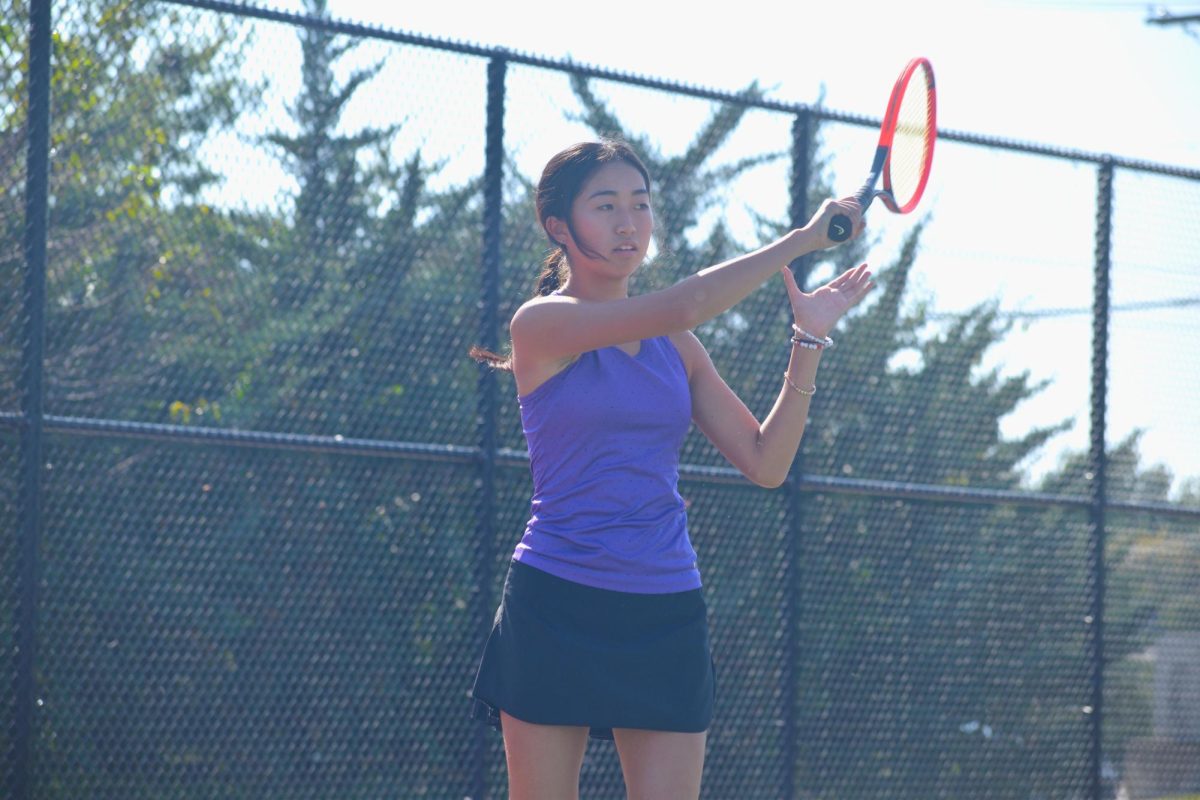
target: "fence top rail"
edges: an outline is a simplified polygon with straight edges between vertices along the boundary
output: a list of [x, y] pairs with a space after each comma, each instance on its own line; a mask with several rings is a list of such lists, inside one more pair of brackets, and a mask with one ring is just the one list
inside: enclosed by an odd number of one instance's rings
[[[873, 128], [880, 124], [880, 118], [815, 107], [808, 104], [767, 99], [749, 93], [720, 90], [579, 63], [569, 59], [557, 59], [496, 46], [488, 46], [397, 30], [377, 25], [351, 21], [328, 16], [320, 17], [262, 7], [236, 0], [160, 0], [165, 3], [277, 22], [352, 36], [407, 44], [491, 59], [496, 59], [654, 89], [697, 98], [739, 104], [758, 109], [794, 114], [808, 113], [820, 119]], [[1061, 159], [1111, 165], [1115, 167], [1200, 181], [1200, 169], [984, 135], [961, 131], [940, 129], [938, 139]]]

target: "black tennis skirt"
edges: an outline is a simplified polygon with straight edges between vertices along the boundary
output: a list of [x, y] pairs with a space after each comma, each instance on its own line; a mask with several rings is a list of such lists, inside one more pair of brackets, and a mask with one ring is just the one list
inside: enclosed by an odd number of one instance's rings
[[700, 589], [666, 594], [638, 594], [599, 589], [568, 581], [516, 561], [510, 564], [499, 608], [479, 665], [472, 693], [474, 700], [472, 717], [500, 729], [500, 710], [530, 723], [589, 727], [592, 738], [611, 739], [613, 727], [700, 733], [709, 728], [715, 696], [715, 676], [708, 634], [707, 611]]

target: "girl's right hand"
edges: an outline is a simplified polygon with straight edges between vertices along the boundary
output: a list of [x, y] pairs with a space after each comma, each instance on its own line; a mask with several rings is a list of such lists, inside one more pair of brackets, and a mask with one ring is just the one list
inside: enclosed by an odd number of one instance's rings
[[[825, 249], [857, 238], [865, 228], [865, 219], [858, 201], [853, 197], [847, 197], [838, 200], [828, 199], [824, 201], [805, 227], [818, 249]], [[830, 224], [834, 216], [839, 214], [849, 218], [851, 225], [851, 234], [843, 241], [836, 242], [829, 238]]]

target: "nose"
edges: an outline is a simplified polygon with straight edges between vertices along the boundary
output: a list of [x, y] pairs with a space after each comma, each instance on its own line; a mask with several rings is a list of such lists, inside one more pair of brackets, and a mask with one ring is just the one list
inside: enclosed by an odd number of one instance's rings
[[632, 216], [627, 213], [621, 215], [616, 222], [616, 232], [622, 235], [632, 235], [636, 229]]

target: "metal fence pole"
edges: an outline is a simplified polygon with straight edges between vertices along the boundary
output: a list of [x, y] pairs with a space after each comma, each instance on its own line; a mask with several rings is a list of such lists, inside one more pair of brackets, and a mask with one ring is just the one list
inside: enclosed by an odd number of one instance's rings
[[[502, 218], [503, 141], [506, 59], [497, 57], [488, 61], [484, 186], [481, 319], [480, 343], [494, 352], [497, 347], [499, 320], [499, 291], [502, 244], [501, 240]], [[481, 369], [479, 385], [480, 474], [480, 502], [475, 583], [476, 615], [482, 630], [481, 647], [490, 629], [493, 615], [492, 599], [487, 589], [491, 584], [494, 558], [493, 549], [497, 524], [495, 477], [498, 443], [497, 425], [498, 407], [498, 386], [494, 370]], [[487, 744], [485, 726], [477, 725], [474, 732], [471, 797], [480, 800], [487, 796]]]
[[1113, 194], [1113, 162], [1107, 158], [1099, 167], [1095, 242], [1094, 275], [1090, 454], [1089, 461], [1090, 493], [1088, 558], [1091, 592], [1088, 614], [1089, 638], [1090, 695], [1088, 713], [1090, 724], [1090, 796], [1095, 800], [1102, 798], [1104, 640], [1105, 560], [1105, 511], [1107, 500], [1106, 414], [1107, 366], [1107, 348], [1110, 312], [1111, 233]]
[[16, 656], [14, 688], [13, 800], [27, 800], [32, 797], [32, 773], [37, 617], [39, 603], [41, 516], [41, 465], [42, 459], [45, 279], [47, 262], [51, 39], [51, 0], [31, 0], [29, 23], [29, 98], [25, 222], [24, 340], [20, 379], [22, 413], [20, 444], [23, 476], [17, 561]]
[[[816, 122], [812, 113], [806, 109], [796, 114], [792, 126], [791, 171], [789, 193], [790, 197], [789, 212], [789, 221], [792, 228], [802, 227], [808, 220], [808, 197], [813, 144], [814, 126]], [[812, 262], [811, 256], [805, 255], [792, 262], [791, 267], [800, 287], [805, 289]]]
[[[802, 449], [794, 460], [788, 477], [786, 558], [785, 563], [785, 666], [783, 678], [784, 713], [783, 752], [785, 762], [782, 767], [784, 781], [782, 797], [788, 800], [796, 797], [796, 766], [799, 762], [799, 747], [800, 663], [803, 656], [800, 649], [800, 615], [803, 611], [800, 601], [801, 582], [800, 567], [803, 503], [800, 489], [802, 469]], [[797, 114], [792, 125], [792, 160], [789, 213], [791, 228], [802, 227], [807, 221], [807, 201], [813, 133], [813, 116], [806, 109]], [[806, 287], [812, 260], [805, 255], [790, 265], [800, 286]]]

